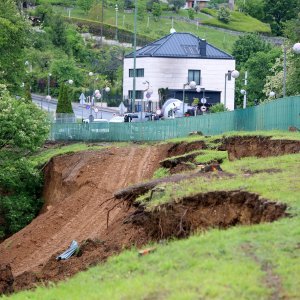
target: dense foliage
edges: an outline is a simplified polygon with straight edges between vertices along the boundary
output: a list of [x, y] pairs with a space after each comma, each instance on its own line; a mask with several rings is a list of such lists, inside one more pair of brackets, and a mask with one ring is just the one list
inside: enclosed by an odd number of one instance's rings
[[32, 103], [21, 98], [17, 100], [11, 97], [5, 86], [1, 85], [0, 88], [0, 219], [3, 220], [0, 224], [0, 237], [16, 232], [30, 222], [39, 210], [41, 205], [40, 194], [42, 183], [41, 176], [33, 164], [28, 160], [24, 156], [33, 151], [43, 144], [48, 134], [49, 125], [45, 114]]
[[23, 81], [25, 70], [24, 47], [28, 45], [28, 40], [29, 26], [18, 10], [14, 1], [12, 0], [2, 0], [0, 7], [0, 82], [7, 85], [8, 89], [11, 91], [17, 92], [21, 90], [21, 84]]

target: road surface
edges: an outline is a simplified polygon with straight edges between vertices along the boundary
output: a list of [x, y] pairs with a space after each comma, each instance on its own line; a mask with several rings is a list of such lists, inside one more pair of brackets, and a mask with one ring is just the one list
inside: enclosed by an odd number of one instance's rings
[[[45, 98], [45, 96], [41, 96], [36, 94], [32, 94], [32, 99], [35, 104], [42, 109], [49, 112], [51, 114], [56, 112], [57, 100], [58, 99], [52, 99], [48, 102]], [[96, 114], [93, 110], [92, 113], [94, 117], [95, 118], [101, 118], [109, 120], [111, 119], [114, 113], [119, 113], [118, 108], [103, 108], [97, 107], [99, 111]], [[91, 113], [91, 110], [86, 108], [86, 105], [81, 105], [78, 103], [72, 103], [73, 110], [76, 117], [77, 118], [87, 119]]]

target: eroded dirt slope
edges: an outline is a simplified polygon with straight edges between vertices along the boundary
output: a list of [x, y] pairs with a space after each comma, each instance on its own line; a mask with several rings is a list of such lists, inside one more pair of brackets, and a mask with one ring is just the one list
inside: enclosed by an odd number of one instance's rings
[[128, 208], [121, 205], [110, 212], [110, 227], [107, 231], [106, 224], [107, 210], [113, 206], [111, 202], [102, 203], [113, 195], [116, 190], [151, 177], [162, 159], [167, 156], [168, 145], [157, 147], [153, 146], [143, 147], [134, 146], [129, 148], [112, 148], [101, 151], [89, 151], [57, 157], [51, 160], [46, 170], [45, 187], [44, 193], [46, 201], [42, 213], [25, 228], [5, 241], [0, 246], [0, 264], [10, 264], [13, 274], [17, 276], [25, 271], [31, 271], [38, 267], [42, 268], [52, 255], [67, 248], [73, 239], [79, 242], [88, 239], [110, 241], [110, 244], [115, 244], [116, 249], [130, 245], [132, 240], [136, 243], [143, 242], [143, 234], [142, 229], [137, 228], [130, 224], [126, 226], [118, 226], [118, 220], [122, 221], [128, 212]]

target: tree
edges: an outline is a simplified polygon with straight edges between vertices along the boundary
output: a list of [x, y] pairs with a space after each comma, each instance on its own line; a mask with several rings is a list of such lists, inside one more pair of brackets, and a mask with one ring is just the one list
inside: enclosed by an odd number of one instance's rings
[[158, 3], [154, 2], [152, 6], [152, 13], [156, 21], [159, 19], [162, 13], [162, 9], [160, 3]]
[[265, 52], [265, 51], [269, 51], [271, 48], [270, 44], [267, 43], [260, 38], [259, 35], [251, 33], [252, 34], [247, 34], [239, 37], [237, 41], [234, 43], [233, 47], [233, 51], [232, 53], [235, 58], [237, 62], [237, 67], [239, 68], [254, 54], [260, 51]]
[[267, 76], [270, 76], [272, 74], [271, 69], [274, 64], [276, 60], [281, 54], [281, 50], [277, 48], [273, 48], [270, 52], [258, 52], [249, 58], [245, 64], [245, 68], [248, 72], [248, 86], [247, 84], [248, 104], [253, 105], [255, 99], [262, 101], [265, 99], [265, 95], [263, 91], [266, 82]]
[[59, 95], [58, 100], [57, 106], [56, 113], [61, 113], [72, 114], [74, 113], [73, 110], [71, 101], [69, 96], [70, 94], [70, 92], [68, 86], [63, 83], [62, 83], [60, 87]]
[[265, 20], [270, 23], [272, 31], [272, 32], [278, 35], [281, 35], [283, 31], [283, 24], [287, 21], [297, 17], [297, 16], [300, 11], [300, 0], [284, 0], [286, 1], [278, 0], [264, 0], [264, 6]]
[[260, 20], [264, 20], [265, 19], [264, 4], [264, 0], [253, 0], [249, 1], [239, 0], [238, 3], [239, 8], [244, 12], [255, 18]]
[[20, 14], [14, 1], [10, 0], [2, 0], [0, 7], [0, 82], [6, 85], [9, 90], [18, 93], [25, 73], [25, 66], [24, 49], [28, 44], [28, 38], [29, 28], [23, 17]]
[[186, 1], [184, 0], [168, 0], [169, 5], [172, 5], [173, 6], [175, 11], [178, 12], [180, 8], [181, 8], [185, 5]]
[[94, 0], [77, 0], [77, 5], [86, 12], [88, 12], [91, 8], [93, 6]]
[[11, 149], [32, 151], [41, 146], [47, 137], [49, 132], [49, 123], [45, 114], [45, 113], [38, 109], [36, 105], [32, 103], [26, 103], [21, 99], [17, 100], [11, 97], [5, 86], [0, 85], [0, 150], [7, 147]]

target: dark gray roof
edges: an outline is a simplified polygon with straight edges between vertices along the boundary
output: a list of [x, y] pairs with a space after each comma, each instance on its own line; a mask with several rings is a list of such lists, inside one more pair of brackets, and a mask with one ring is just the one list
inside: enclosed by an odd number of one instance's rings
[[[165, 57], [188, 58], [194, 58], [217, 59], [234, 59], [232, 56], [221, 50], [215, 47], [203, 40], [192, 34], [188, 33], [179, 33], [175, 32], [164, 37], [147, 45], [136, 51], [136, 57]], [[133, 57], [133, 52], [125, 56], [129, 58]]]

